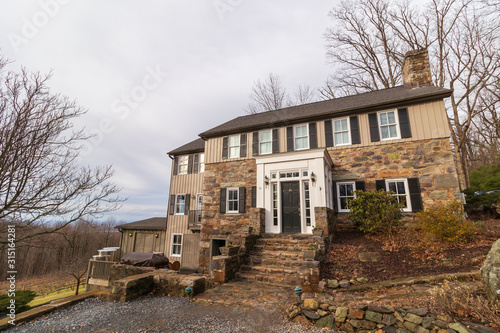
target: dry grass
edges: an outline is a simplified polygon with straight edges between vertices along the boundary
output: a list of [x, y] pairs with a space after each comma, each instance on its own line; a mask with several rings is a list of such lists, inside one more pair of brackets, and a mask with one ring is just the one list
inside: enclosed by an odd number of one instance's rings
[[472, 318], [483, 323], [488, 323], [495, 327], [500, 328], [500, 309], [493, 307], [489, 302], [483, 290], [479, 288], [473, 283], [466, 284], [462, 283], [460, 284], [453, 282], [445, 282], [442, 286], [435, 289], [435, 293], [430, 297], [428, 307], [438, 311], [441, 311], [447, 314], [464, 318]]

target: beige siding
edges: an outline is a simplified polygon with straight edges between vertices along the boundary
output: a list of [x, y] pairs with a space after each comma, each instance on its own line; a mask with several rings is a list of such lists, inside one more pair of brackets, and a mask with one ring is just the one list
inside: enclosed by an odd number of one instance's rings
[[[376, 142], [370, 142], [370, 132], [368, 120], [368, 113], [358, 114], [361, 140], [361, 144], [352, 146], [371, 146], [399, 142], [430, 139], [443, 138], [449, 137], [450, 133], [447, 121], [447, 117], [443, 101], [430, 102], [408, 106], [412, 137], [407, 139], [391, 140]], [[223, 161], [222, 156], [222, 136], [216, 138], [208, 139], [206, 143], [205, 157], [206, 163], [218, 163]], [[324, 120], [317, 122], [318, 147], [325, 147], [326, 145], [324, 126]], [[286, 127], [279, 127], [279, 152], [286, 152]], [[233, 161], [252, 158], [252, 132], [247, 133], [247, 158], [242, 158], [230, 159]], [[330, 148], [332, 149], [344, 149], [346, 146]], [[344, 118], [344, 116], [338, 118]]]
[[[171, 195], [180, 194], [190, 194], [190, 210], [196, 210], [196, 194], [203, 194], [203, 181], [204, 173], [196, 173], [198, 174], [174, 175], [171, 176], [170, 191], [168, 206], [168, 210], [170, 209], [170, 200]], [[167, 221], [167, 230], [165, 244], [165, 255], [170, 258], [172, 238], [172, 234], [190, 234], [191, 232], [188, 228], [188, 215], [170, 215], [170, 211], [168, 211]], [[180, 261], [180, 257], [172, 257], [170, 261]], [[207, 155], [205, 152], [205, 162], [206, 164]], [[208, 144], [206, 143], [206, 148]], [[222, 147], [222, 140], [221, 145]]]
[[317, 129], [318, 147], [325, 147], [326, 145], [325, 132], [324, 121], [318, 121], [316, 124]]
[[[158, 252], [163, 252], [165, 244], [165, 230], [123, 230], [122, 234], [121, 247], [121, 257], [131, 252], [141, 252], [145, 253]], [[158, 237], [155, 235], [158, 234]]]

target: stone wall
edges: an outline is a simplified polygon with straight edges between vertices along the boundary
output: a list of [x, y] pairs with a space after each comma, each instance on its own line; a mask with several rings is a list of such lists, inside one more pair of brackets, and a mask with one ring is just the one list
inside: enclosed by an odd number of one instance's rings
[[469, 332], [465, 325], [455, 321], [449, 316], [432, 314], [425, 308], [403, 307], [381, 306], [372, 304], [368, 305], [361, 305], [354, 307], [338, 307], [332, 304], [333, 302], [327, 299], [317, 298], [306, 298], [302, 304], [293, 304], [288, 307], [286, 311], [288, 318], [298, 323], [309, 326], [312, 322], [317, 328], [323, 328], [336, 329], [343, 332], [354, 333], [381, 332], [409, 332], [420, 333], [443, 332], [449, 333], [456, 332]]
[[481, 269], [481, 274], [484, 284], [488, 298], [492, 304], [496, 306], [499, 305], [500, 295], [500, 238], [493, 245], [490, 251], [487, 256], [485, 261]]
[[376, 190], [375, 179], [404, 178], [418, 177], [419, 179], [424, 208], [438, 204], [443, 204], [451, 200], [460, 198], [459, 184], [453, 157], [448, 139], [435, 139], [429, 140], [414, 141], [382, 144], [374, 146], [328, 150], [334, 163], [333, 176], [334, 181], [354, 180], [365, 181], [366, 190]]
[[332, 209], [325, 207], [314, 207], [315, 217], [315, 221], [316, 227], [323, 228], [323, 236], [327, 236], [330, 242], [331, 242], [336, 226], [336, 217], [334, 212]]
[[[261, 211], [252, 211], [251, 206], [252, 186], [256, 186], [256, 164], [254, 159], [249, 160], [230, 161], [219, 163], [206, 164], [205, 169], [205, 178], [203, 194], [203, 206], [199, 263], [204, 272], [208, 273], [210, 262], [210, 244], [213, 237], [222, 238], [236, 246], [245, 246], [244, 241], [246, 235], [241, 230], [243, 226], [252, 226], [254, 230], [252, 234], [262, 231], [261, 223], [262, 225]], [[231, 187], [246, 187], [246, 196], [245, 213], [220, 213], [220, 189]]]

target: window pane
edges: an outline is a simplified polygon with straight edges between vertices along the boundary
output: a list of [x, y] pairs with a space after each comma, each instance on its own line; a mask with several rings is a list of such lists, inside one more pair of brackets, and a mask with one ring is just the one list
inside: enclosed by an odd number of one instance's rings
[[341, 127], [343, 131], [347, 131], [348, 129], [347, 123], [347, 119], [342, 119], [341, 122]]
[[347, 200], [347, 198], [340, 198], [340, 203], [341, 209], [348, 209]]
[[266, 142], [271, 141], [271, 131], [262, 131], [264, 132], [260, 132], [260, 141], [262, 142]]
[[400, 194], [404, 194], [406, 193], [405, 190], [404, 182], [397, 182], [397, 193]]
[[342, 133], [336, 133], [335, 136], [335, 142], [336, 144], [340, 144], [344, 142], [343, 141]]
[[303, 149], [308, 148], [307, 138], [300, 138], [296, 139], [296, 149]]
[[346, 185], [339, 185], [339, 195], [342, 196], [346, 196], [347, 192], [346, 191]]
[[234, 136], [231, 136], [230, 139], [230, 146], [239, 146], [240, 142], [240, 136], [238, 135]]
[[389, 191], [391, 191], [397, 193], [396, 190], [397, 192], [396, 187], [396, 183], [394, 182], [389, 182], [388, 185]]
[[389, 138], [389, 131], [387, 126], [383, 127], [381, 127], [382, 138]]
[[343, 132], [342, 135], [342, 143], [348, 143], [349, 141], [349, 136], [348, 132]]
[[389, 127], [390, 133], [390, 137], [397, 137], [397, 130], [396, 125], [392, 125], [390, 126]]
[[348, 184], [347, 186], [346, 184], [346, 189], [347, 195], [351, 196], [353, 192], [353, 186], [352, 184]]
[[262, 154], [271, 153], [272, 146], [270, 142], [265, 142], [267, 143], [261, 143], [260, 146], [260, 153]]
[[393, 124], [396, 122], [395, 119], [395, 113], [393, 112], [389, 112], [387, 113], [388, 117], [388, 123]]
[[295, 131], [296, 137], [302, 137], [307, 135], [307, 133], [306, 126], [304, 125], [300, 126], [295, 127]]
[[388, 123], [387, 118], [387, 114], [385, 113], [381, 113], [380, 116], [380, 121], [381, 125], [387, 125]]
[[337, 119], [334, 123], [334, 131], [337, 132], [341, 131], [341, 122], [338, 120]]

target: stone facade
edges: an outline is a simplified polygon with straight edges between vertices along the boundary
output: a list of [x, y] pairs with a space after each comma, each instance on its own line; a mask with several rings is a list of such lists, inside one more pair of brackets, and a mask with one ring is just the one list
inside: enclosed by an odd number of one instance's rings
[[364, 181], [366, 190], [376, 190], [375, 181], [379, 179], [419, 177], [422, 200], [424, 208], [439, 204], [444, 204], [450, 200], [461, 198], [458, 180], [452, 152], [448, 139], [433, 139], [428, 140], [388, 143], [375, 146], [329, 150], [330, 155], [334, 163], [333, 174], [333, 181], [355, 180]]
[[[199, 262], [203, 271], [207, 274], [210, 263], [210, 246], [211, 242], [214, 237], [225, 239], [230, 242], [235, 246], [241, 246], [245, 249], [245, 241], [247, 234], [243, 233], [242, 226], [252, 226], [255, 231], [251, 233], [262, 232], [262, 217], [263, 213], [260, 211], [251, 211], [252, 193], [252, 187], [256, 185], [256, 164], [254, 159], [248, 160], [230, 161], [219, 163], [207, 164], [205, 167], [205, 177], [203, 193], [203, 210], [201, 231], [200, 252]], [[240, 188], [244, 186], [246, 190], [245, 209], [245, 213], [220, 213], [220, 192], [221, 188], [228, 188], [233, 187]]]

